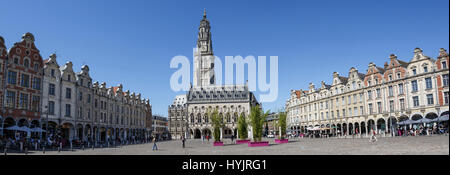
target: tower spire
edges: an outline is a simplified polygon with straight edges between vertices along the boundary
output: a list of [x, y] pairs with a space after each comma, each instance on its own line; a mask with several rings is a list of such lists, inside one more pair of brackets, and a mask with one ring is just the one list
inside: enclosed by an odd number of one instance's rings
[[206, 9], [204, 7], [204, 11], [203, 18], [206, 18]]

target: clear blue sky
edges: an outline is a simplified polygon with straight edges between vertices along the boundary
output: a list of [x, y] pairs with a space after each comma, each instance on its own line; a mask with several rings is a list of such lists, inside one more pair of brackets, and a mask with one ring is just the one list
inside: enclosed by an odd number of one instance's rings
[[35, 36], [37, 45], [44, 59], [52, 53], [57, 52], [58, 62], [62, 66], [68, 59], [74, 63], [74, 69], [79, 71], [82, 64], [89, 64], [91, 75], [95, 81], [104, 82], [109, 86], [123, 83], [125, 89], [142, 93], [145, 98], [149, 97], [155, 114], [167, 115], [167, 108], [177, 94], [170, 89], [169, 78], [176, 69], [170, 69], [169, 64], [172, 57], [178, 55], [184, 55], [192, 59], [192, 49], [196, 44], [198, 25], [205, 7], [212, 27], [214, 54], [222, 58], [229, 55], [279, 56], [279, 93], [277, 102], [263, 104], [263, 108], [275, 111], [283, 107], [291, 89], [307, 89], [309, 81], [319, 86], [322, 80], [330, 83], [334, 70], [346, 76], [351, 66], [356, 68], [364, 74], [370, 61], [382, 67], [390, 53], [395, 53], [400, 60], [408, 61], [412, 58], [414, 47], [421, 47], [425, 54], [435, 58], [438, 54], [439, 48], [449, 49], [449, 0], [400, 0], [396, 1], [366, 0], [346, 0], [282, 1], [252, 1], [224, 0], [219, 2], [203, 0], [182, 1], [92, 0], [65, 1], [53, 0], [28, 1], [18, 0], [2, 0], [0, 15], [0, 36], [4, 37], [8, 48], [18, 41], [23, 33], [32, 32]]

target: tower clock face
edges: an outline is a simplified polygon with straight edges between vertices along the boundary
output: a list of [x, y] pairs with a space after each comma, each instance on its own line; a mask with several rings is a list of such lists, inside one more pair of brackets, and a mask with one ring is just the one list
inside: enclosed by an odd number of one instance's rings
[[207, 51], [207, 47], [205, 46], [206, 45], [202, 46], [201, 50], [203, 51]]

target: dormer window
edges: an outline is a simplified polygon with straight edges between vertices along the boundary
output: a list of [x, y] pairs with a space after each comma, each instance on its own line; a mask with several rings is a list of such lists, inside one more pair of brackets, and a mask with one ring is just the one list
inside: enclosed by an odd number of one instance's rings
[[400, 79], [401, 78], [401, 74], [399, 73], [397, 73], [397, 79]]
[[389, 81], [392, 81], [392, 75], [388, 75]]
[[447, 69], [447, 65], [446, 61], [442, 61], [441, 64], [442, 62], [442, 69]]
[[371, 86], [371, 81], [369, 79], [368, 84], [368, 86]]
[[17, 64], [19, 63], [19, 60], [16, 56], [14, 59], [14, 63]]
[[29, 66], [29, 61], [30, 60], [26, 59], [24, 61], [24, 66], [28, 68]]
[[55, 77], [55, 70], [53, 69], [51, 69], [51, 76], [54, 77]]
[[411, 70], [413, 71], [413, 75], [416, 75], [417, 73], [416, 69]]
[[68, 76], [67, 80], [70, 81], [71, 81], [71, 75], [68, 75]]
[[428, 72], [428, 68], [429, 67], [425, 66], [422, 68], [424, 69], [424, 73], [427, 73]]

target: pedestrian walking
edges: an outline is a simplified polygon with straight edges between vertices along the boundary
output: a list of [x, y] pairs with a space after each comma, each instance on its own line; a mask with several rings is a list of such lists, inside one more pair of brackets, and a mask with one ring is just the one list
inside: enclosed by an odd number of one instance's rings
[[181, 141], [182, 139], [182, 147], [185, 148], [185, 139], [183, 135]]
[[369, 142], [376, 142], [377, 140], [375, 131], [372, 129], [371, 134], [372, 132], [372, 136], [370, 138]]
[[156, 142], [157, 142], [156, 136], [154, 139], [153, 137], [153, 144], [154, 142], [152, 150], [156, 150], [154, 149], [158, 150]]

